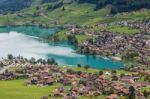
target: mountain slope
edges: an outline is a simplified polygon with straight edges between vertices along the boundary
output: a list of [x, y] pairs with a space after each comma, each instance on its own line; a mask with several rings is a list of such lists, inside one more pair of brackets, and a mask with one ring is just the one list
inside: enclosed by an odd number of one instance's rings
[[138, 10], [142, 8], [150, 8], [150, 0], [1, 0], [0, 3], [0, 13], [5, 13], [19, 11], [27, 7], [34, 6], [34, 5], [39, 6], [46, 3], [53, 3], [53, 6], [49, 8], [57, 8], [62, 6], [67, 3], [70, 4], [74, 2], [78, 3], [79, 4], [87, 3], [90, 4], [94, 4], [95, 8], [94, 6], [93, 10], [97, 10], [105, 7], [109, 5], [111, 9], [110, 13], [115, 14], [119, 12], [126, 12]]
[[[43, 24], [48, 26], [55, 25], [73, 24], [80, 25], [90, 25], [95, 24], [101, 22], [105, 23], [108, 22], [124, 21], [131, 20], [142, 20], [149, 19], [150, 17], [150, 10], [148, 9], [133, 11], [129, 13], [118, 13], [112, 16], [110, 16], [111, 8], [113, 6], [109, 5], [108, 5], [100, 9], [94, 10], [95, 8], [95, 3], [91, 2], [80, 2], [76, 0], [46, 0], [44, 3], [43, 0], [32, 0], [32, 2], [30, 5], [30, 6], [23, 8], [23, 9], [16, 12], [15, 10], [14, 13], [5, 15], [0, 15], [0, 25], [13, 25], [32, 24]], [[5, 0], [7, 1], [9, 1], [9, 0]], [[13, 1], [15, 0], [11, 0]]]

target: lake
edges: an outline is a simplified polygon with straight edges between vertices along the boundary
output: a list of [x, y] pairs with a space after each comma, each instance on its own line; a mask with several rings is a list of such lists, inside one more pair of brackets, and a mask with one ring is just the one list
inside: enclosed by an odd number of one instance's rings
[[57, 42], [53, 42], [47, 41], [42, 38], [44, 38], [51, 35], [55, 33], [60, 30], [57, 28], [43, 28], [36, 26], [20, 26], [12, 27], [8, 26], [10, 27], [0, 27], [0, 57], [5, 57], [9, 54], [13, 54], [15, 56], [21, 55], [27, 58], [35, 57], [36, 58], [53, 58], [59, 63], [57, 64], [63, 65], [76, 66], [77, 64], [86, 65], [90, 65], [90, 67], [100, 69], [104, 68], [109, 69], [117, 69], [122, 67], [123, 65], [121, 62], [113, 61], [112, 60], [105, 57], [89, 55], [84, 55], [76, 53], [74, 46], [69, 44], [65, 41]]

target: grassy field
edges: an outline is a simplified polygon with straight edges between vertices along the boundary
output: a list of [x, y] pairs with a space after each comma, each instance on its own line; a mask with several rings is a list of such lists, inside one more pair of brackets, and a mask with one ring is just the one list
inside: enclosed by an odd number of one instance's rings
[[27, 87], [23, 85], [23, 81], [25, 80], [12, 80], [8, 81], [0, 81], [0, 99], [40, 99], [41, 97], [42, 96], [50, 94], [51, 91], [59, 85], [57, 85], [49, 87], [39, 87], [35, 86]]
[[[10, 80], [8, 81], [0, 81], [0, 99], [40, 99], [42, 95], [43, 96], [47, 96], [52, 93], [53, 90], [60, 86], [63, 86], [60, 84], [56, 83], [55, 85], [51, 86], [42, 87], [34, 86], [28, 86], [28, 87], [23, 85], [25, 80]], [[97, 73], [101, 70], [96, 69], [92, 69], [92, 68], [87, 69], [87, 70], [83, 68], [75, 67], [61, 66], [60, 68], [65, 71], [65, 70], [70, 69], [74, 70], [75, 71], [85, 71], [91, 73], [97, 72]], [[104, 96], [100, 96], [98, 97], [93, 98], [83, 97], [79, 97], [79, 99], [104, 99]], [[123, 70], [117, 70], [118, 75], [119, 74], [124, 73], [129, 73]], [[9, 68], [9, 71], [15, 71], [16, 69], [16, 67], [13, 67]], [[111, 72], [111, 70], [103, 70], [104, 72], [109, 71], [107, 72]], [[65, 89], [69, 89], [70, 87], [71, 86], [66, 86]], [[49, 99], [57, 99], [52, 97]], [[59, 99], [63, 99], [61, 98], [56, 98]]]
[[[62, 85], [59, 84], [56, 84], [52, 86], [41, 87], [35, 86], [28, 86], [28, 87], [23, 85], [24, 80], [10, 80], [8, 81], [0, 81], [0, 99], [41, 99], [42, 96], [47, 96], [52, 93], [53, 90]], [[104, 99], [104, 96], [100, 96], [98, 97], [93, 98], [83, 97], [79, 97], [79, 99]], [[55, 98], [51, 97], [48, 99], [62, 99], [61, 97], [59, 98]], [[68, 86], [66, 87], [64, 88], [67, 89], [70, 87]]]
[[[53, 90], [63, 85], [57, 83], [51, 86], [40, 87], [36, 86], [24, 86], [24, 81], [26, 80], [22, 79], [24, 80], [14, 80], [4, 81], [0, 81], [0, 99], [41, 99], [42, 96], [47, 96], [51, 94]], [[84, 68], [72, 67], [65, 66], [61, 66], [62, 71], [63, 70], [72, 69], [76, 71], [85, 71], [85, 70]], [[93, 69], [89, 69], [87, 70], [86, 71], [91, 73], [96, 72], [100, 71], [99, 70]], [[10, 67], [9, 70], [10, 71], [14, 71], [18, 68], [14, 67]], [[96, 98], [80, 97], [78, 98], [81, 99], [96, 99]], [[48, 99], [63, 99], [61, 98], [55, 98], [51, 97]], [[67, 90], [71, 87], [69, 86], [65, 86], [65, 90], [66, 88]], [[97, 97], [97, 98], [104, 99], [104, 96], [99, 96], [101, 97]]]
[[78, 40], [78, 43], [80, 43], [86, 40], [87, 39], [93, 38], [91, 37], [93, 36], [81, 35], [76, 35], [76, 39]]
[[120, 26], [110, 26], [106, 29], [110, 30], [108, 31], [117, 32], [121, 34], [127, 34], [132, 35], [140, 33], [140, 30], [138, 29], [133, 29], [123, 26], [124, 27]]

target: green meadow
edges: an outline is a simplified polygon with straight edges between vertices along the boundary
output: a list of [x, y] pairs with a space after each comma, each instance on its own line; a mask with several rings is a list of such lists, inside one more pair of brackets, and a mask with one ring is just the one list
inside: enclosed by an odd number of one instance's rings
[[[42, 96], [49, 96], [51, 94], [53, 90], [62, 85], [59, 84], [57, 84], [50, 86], [41, 87], [35, 86], [24, 86], [23, 84], [25, 80], [11, 80], [7, 81], [0, 81], [0, 99], [41, 99]], [[98, 96], [100, 97], [93, 98], [89, 97], [91, 98], [85, 97], [79, 97], [79, 99], [96, 99], [96, 98], [100, 99], [104, 99], [104, 96]], [[62, 99], [62, 97], [58, 98], [51, 97], [48, 99]], [[69, 89], [70, 86], [66, 86], [65, 89]]]
[[56, 88], [57, 85], [45, 87], [41, 87], [33, 86], [28, 87], [23, 85], [24, 81], [25, 80], [11, 80], [7, 81], [0, 81], [0, 99], [39, 99], [42, 97], [40, 96], [45, 96], [49, 95], [52, 90]]

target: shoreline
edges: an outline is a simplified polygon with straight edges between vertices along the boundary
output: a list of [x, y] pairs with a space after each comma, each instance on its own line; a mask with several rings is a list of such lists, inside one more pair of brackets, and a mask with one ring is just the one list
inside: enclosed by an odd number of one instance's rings
[[119, 61], [119, 62], [123, 60], [119, 57], [111, 56], [109, 58], [115, 61]]
[[[123, 70], [125, 67], [124, 63], [125, 65], [125, 63], [121, 61], [115, 60], [113, 60], [109, 57], [102, 56], [98, 55], [95, 57], [100, 58], [101, 58], [105, 60], [109, 60], [114, 62], [117, 63], [119, 62], [121, 65], [120, 67], [116, 67], [118, 66], [114, 67], [112, 65], [112, 68], [110, 64], [110, 67], [101, 66], [100, 64], [98, 65], [93, 65], [87, 64], [83, 65], [79, 63], [77, 63], [73, 65], [69, 64], [65, 63], [67, 64], [59, 63], [58, 64], [58, 60], [54, 58], [46, 57], [48, 58], [43, 58], [37, 57], [39, 58], [32, 57], [27, 57], [29, 58], [20, 55], [16, 56], [12, 55], [14, 54], [9, 54], [13, 56], [13, 60], [15, 60], [19, 57], [22, 57], [24, 61], [25, 60], [26, 60], [30, 61], [32, 58], [36, 59], [34, 60], [37, 61], [41, 59], [47, 61], [45, 60], [52, 59], [53, 59], [59, 67], [64, 67], [64, 66], [68, 68], [75, 68], [79, 65], [77, 64], [80, 64], [83, 69], [86, 65], [87, 66], [91, 69], [98, 70]], [[1, 57], [0, 60], [0, 62], [6, 60], [7, 60], [7, 56], [3, 57]], [[3, 70], [3, 66], [1, 69], [0, 67], [0, 72], [2, 68]], [[7, 64], [6, 68], [8, 66]]]
[[[95, 55], [97, 56], [99, 56], [103, 58], [103, 59], [107, 59], [111, 60], [115, 62], [121, 62], [123, 61], [113, 60], [111, 59], [113, 58], [106, 56], [108, 57], [100, 55]], [[79, 48], [75, 48], [76, 53], [78, 49]], [[26, 26], [35, 26], [33, 25], [25, 25]], [[124, 66], [123, 64], [121, 68], [123, 68]], [[93, 54], [88, 54], [88, 55], [92, 55]], [[25, 26], [23, 25], [21, 25], [21, 26]], [[119, 69], [120, 69], [120, 68], [116, 68]], [[84, 55], [86, 55], [85, 53]], [[98, 69], [97, 67], [96, 69]], [[55, 41], [54, 40], [54, 42], [55, 42]], [[73, 44], [73, 46], [74, 46], [74, 45]], [[80, 52], [80, 54], [81, 54], [81, 53]], [[87, 63], [87, 65], [88, 65], [88, 64]], [[74, 64], [74, 66], [75, 66], [75, 65]], [[105, 68], [105, 67], [104, 66], [104, 68]], [[110, 69], [110, 68], [109, 67], [109, 69]], [[94, 56], [94, 55], [93, 55], [93, 56]]]
[[[107, 58], [117, 62], [122, 62], [124, 61], [120, 58], [122, 57], [112, 56], [108, 56], [104, 55], [100, 54], [102, 55], [98, 54], [92, 54], [88, 53], [87, 55], [88, 55], [99, 56], [105, 58], [103, 59]], [[83, 54], [85, 54], [86, 56], [86, 53], [81, 53], [80, 50], [80, 44], [76, 45], [77, 44], [73, 43], [72, 44], [75, 48], [76, 53]], [[54, 38], [53, 34], [52, 37], [49, 39], [48, 40], [55, 42], [57, 42], [64, 41], [63, 39], [62, 41], [59, 37], [58, 40], [59, 41], [51, 40]], [[70, 41], [68, 40], [66, 40], [66, 41]], [[56, 34], [57, 36], [57, 33]], [[67, 34], [66, 35], [67, 37]]]
[[43, 26], [39, 24], [24, 24], [16, 25], [18, 24], [8, 25], [1, 25], [0, 23], [0, 28], [7, 27], [13, 27], [26, 26], [35, 26], [43, 28], [48, 28], [46, 29], [53, 28], [63, 28], [63, 26], [51, 26], [49, 27]]

